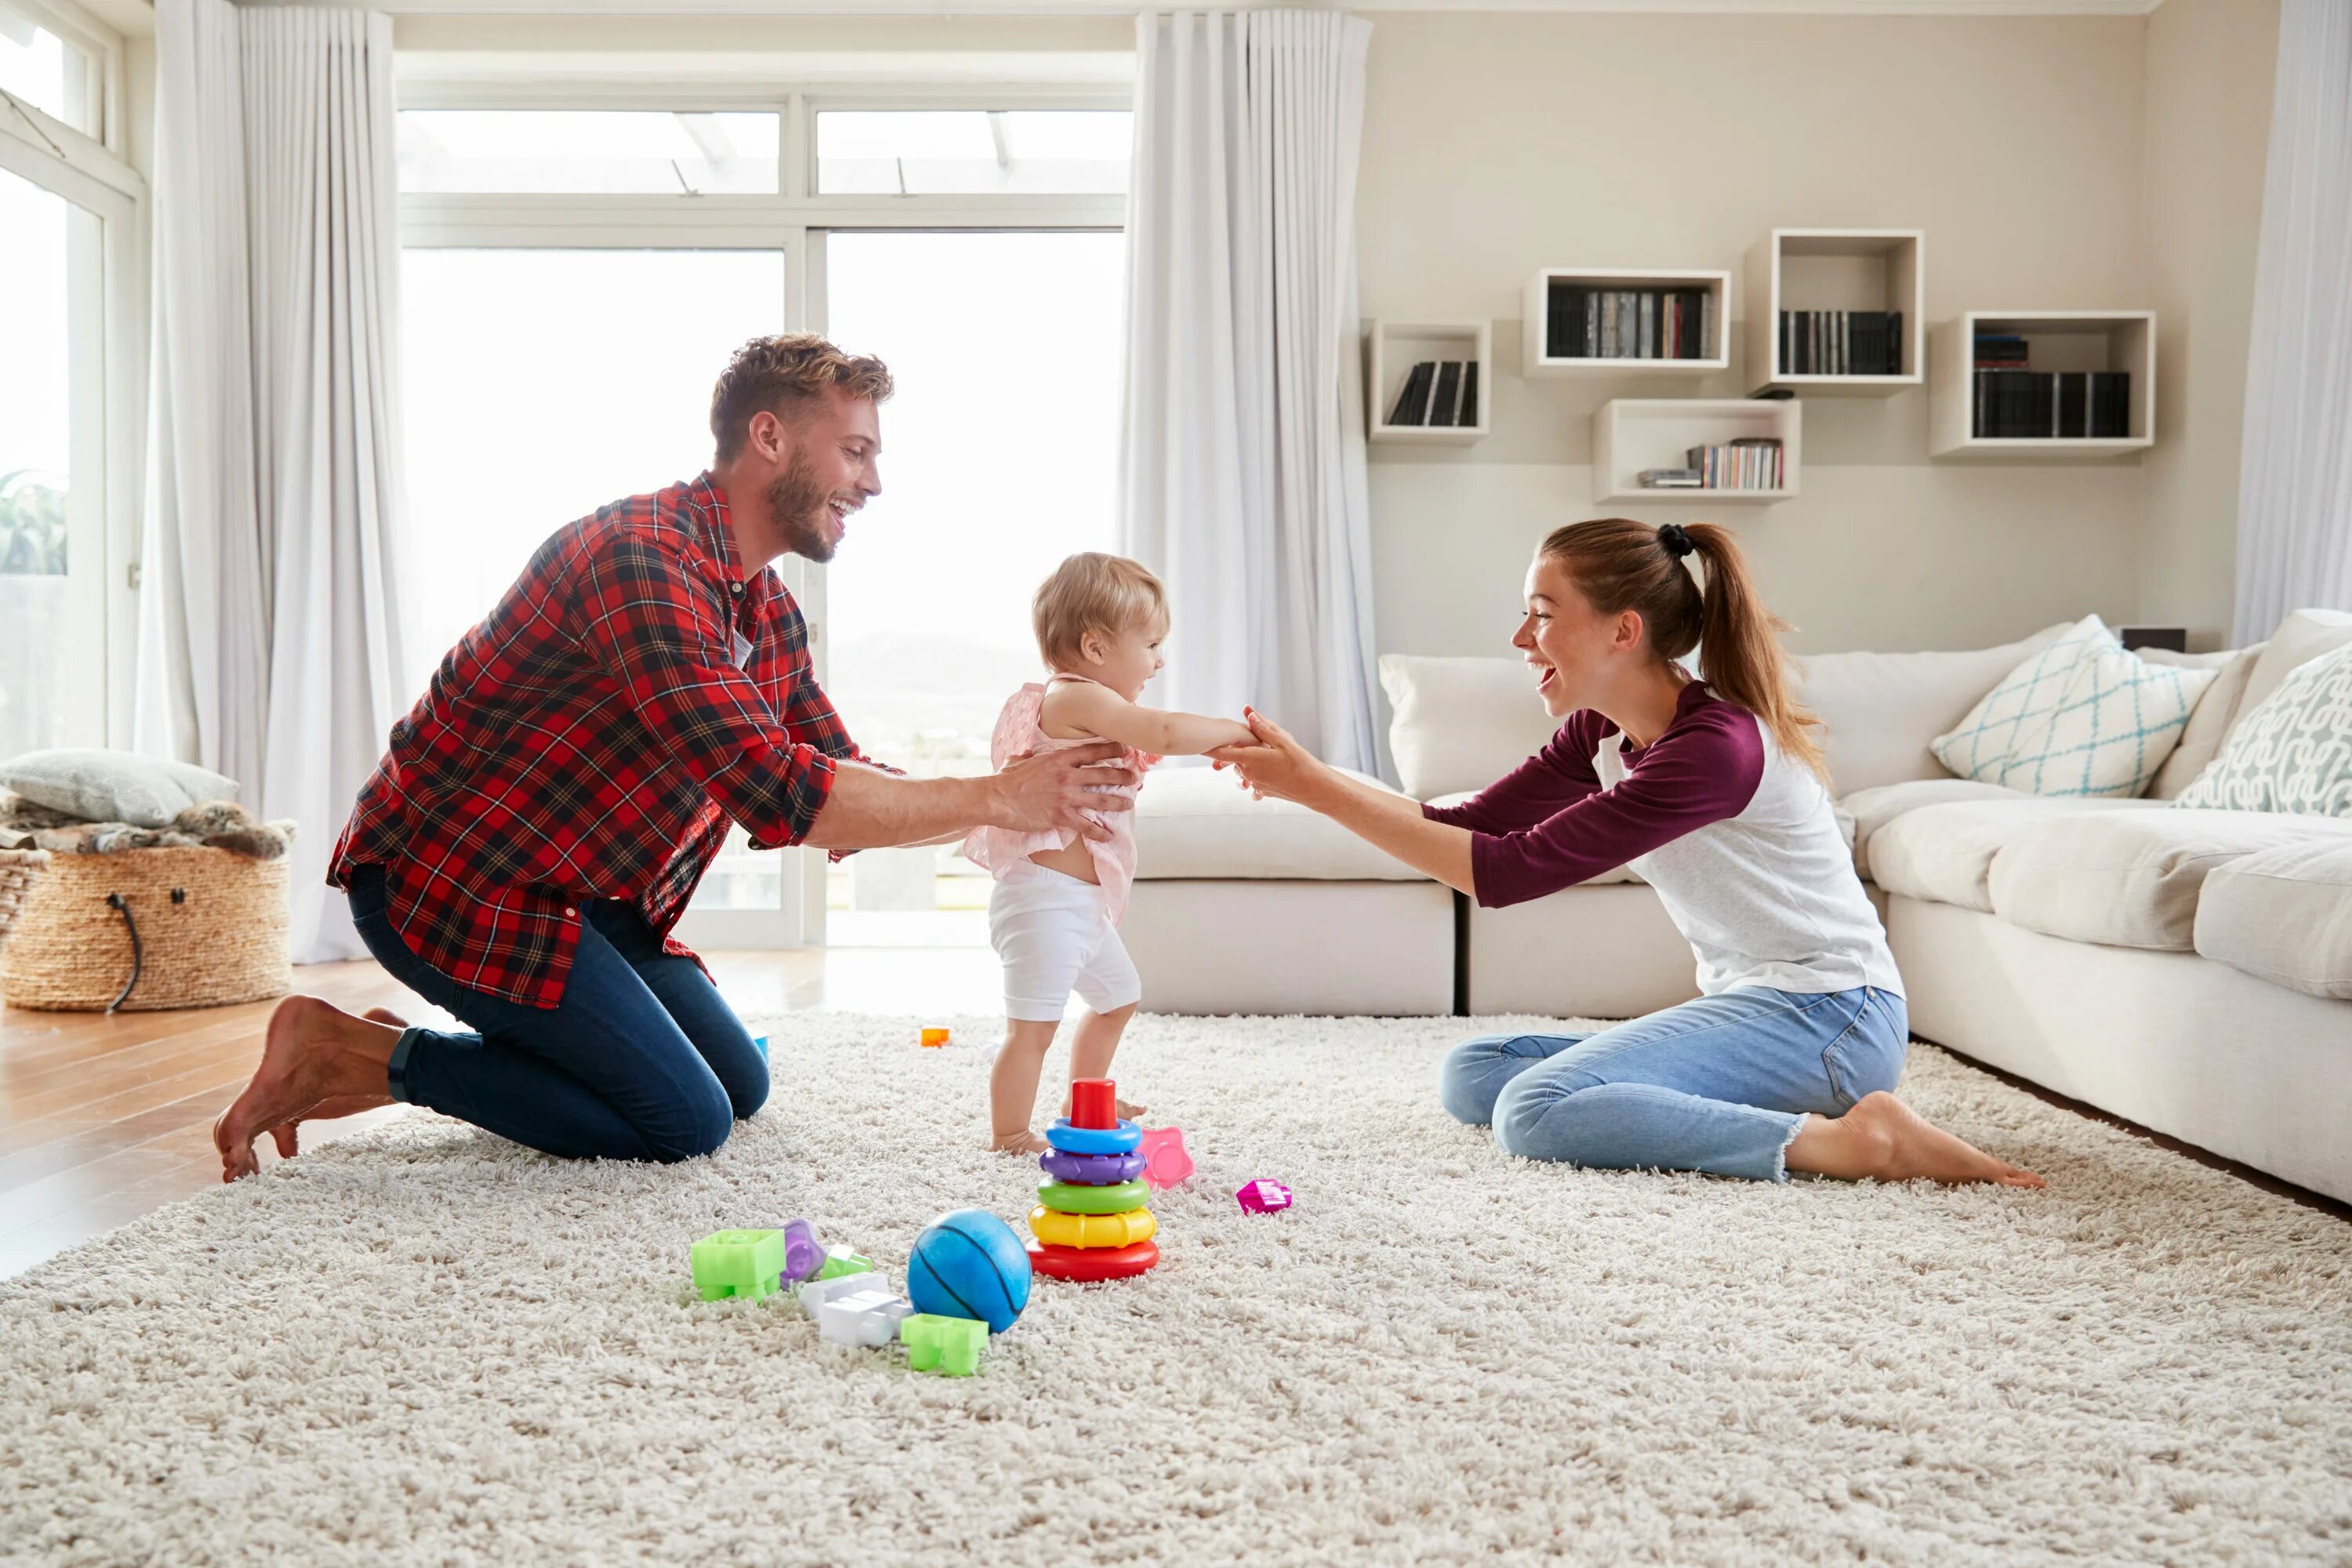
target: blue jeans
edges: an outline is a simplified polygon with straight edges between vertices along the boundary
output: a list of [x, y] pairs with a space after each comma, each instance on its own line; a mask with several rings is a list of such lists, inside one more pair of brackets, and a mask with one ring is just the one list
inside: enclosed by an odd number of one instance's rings
[[1759, 1180], [1786, 1180], [1785, 1152], [1809, 1112], [1836, 1118], [1870, 1092], [1894, 1089], [1907, 1054], [1907, 1008], [1899, 994], [1866, 987], [1822, 994], [1747, 987], [1699, 999], [1588, 1035], [1496, 1035], [1466, 1040], [1449, 1053], [1442, 1073], [1446, 1110], [1465, 1123], [1493, 1126], [1496, 1142], [1507, 1153], [1599, 1168], [1691, 1170]]
[[694, 961], [664, 954], [660, 939], [626, 901], [583, 902], [580, 938], [561, 1005], [537, 1008], [463, 986], [415, 954], [390, 923], [381, 868], [362, 867], [353, 877], [349, 899], [356, 929], [386, 972], [428, 1002], [472, 1026], [474, 1033], [408, 1027], [394, 1049], [388, 1072], [390, 1093], [556, 1156], [674, 1162], [712, 1152], [726, 1141], [734, 1121], [756, 1113], [769, 1094], [769, 1066], [747, 1030]]

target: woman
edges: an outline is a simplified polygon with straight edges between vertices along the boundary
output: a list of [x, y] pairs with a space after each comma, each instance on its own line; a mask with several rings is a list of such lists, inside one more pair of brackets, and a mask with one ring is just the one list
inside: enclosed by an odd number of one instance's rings
[[[1259, 744], [1216, 752], [1254, 792], [1307, 805], [1415, 868], [1494, 908], [1541, 897], [1627, 863], [1656, 891], [1697, 958], [1701, 998], [1590, 1035], [1492, 1035], [1460, 1044], [1444, 1064], [1444, 1103], [1462, 1121], [1489, 1125], [1506, 1152], [1602, 1168], [1672, 1168], [1779, 1182], [1793, 1170], [1840, 1177], [2042, 1185], [2042, 1179], [1929, 1124], [1893, 1097], [1909, 1039], [1900, 977], [1834, 820], [1813, 720], [1787, 693], [1774, 620], [1758, 601], [1731, 534], [1712, 525], [1659, 527], [1615, 518], [1563, 526], [1544, 540], [1526, 581], [1527, 614], [1515, 637], [1550, 714], [1566, 721], [1538, 754], [1463, 805], [1435, 809], [1371, 788], [1318, 762], [1276, 725], [1252, 712]], [[1675, 661], [1700, 647], [1698, 679]], [[1685, 562], [1695, 552], [1706, 567], [1703, 587]]]

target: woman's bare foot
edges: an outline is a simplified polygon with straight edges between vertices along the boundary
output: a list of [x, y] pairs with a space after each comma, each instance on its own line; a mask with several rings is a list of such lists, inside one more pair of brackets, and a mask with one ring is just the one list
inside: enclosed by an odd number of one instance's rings
[[1039, 1155], [1048, 1152], [1050, 1146], [1042, 1137], [1025, 1130], [1018, 1133], [994, 1136], [988, 1146], [989, 1152], [1024, 1156]]
[[263, 1131], [296, 1121], [324, 1101], [383, 1094], [386, 1067], [400, 1031], [385, 1024], [349, 1015], [320, 999], [297, 995], [281, 1002], [268, 1022], [262, 1060], [247, 1087], [214, 1125], [214, 1141], [222, 1157], [224, 1183], [252, 1174], [258, 1168], [251, 1145]]
[[1785, 1156], [1789, 1168], [1852, 1180], [1871, 1178], [1889, 1183], [1922, 1179], [1946, 1183], [1990, 1183], [2024, 1188], [2042, 1188], [2046, 1184], [2041, 1176], [2003, 1162], [1930, 1123], [1887, 1091], [1869, 1093], [1841, 1118], [1809, 1117]]
[[[297, 1117], [268, 1130], [280, 1158], [294, 1158], [299, 1152], [299, 1126], [304, 1121], [334, 1120], [394, 1104], [394, 1097], [387, 1092], [334, 1097], [319, 1102]], [[405, 1029], [405, 1020], [386, 1007], [372, 1007], [361, 1016], [364, 1018], [399, 1029]]]

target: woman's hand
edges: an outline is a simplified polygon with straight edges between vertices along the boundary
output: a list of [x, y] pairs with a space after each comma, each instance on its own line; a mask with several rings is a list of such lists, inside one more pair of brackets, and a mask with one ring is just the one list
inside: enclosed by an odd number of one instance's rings
[[1321, 787], [1331, 780], [1331, 770], [1300, 745], [1287, 731], [1253, 709], [1244, 708], [1244, 718], [1255, 739], [1255, 743], [1226, 745], [1207, 753], [1218, 767], [1232, 766], [1255, 799], [1277, 798], [1314, 805]]

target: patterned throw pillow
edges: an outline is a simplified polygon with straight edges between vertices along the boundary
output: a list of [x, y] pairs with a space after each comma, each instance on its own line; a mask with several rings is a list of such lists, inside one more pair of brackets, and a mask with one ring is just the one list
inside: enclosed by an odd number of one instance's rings
[[2352, 644], [2294, 668], [2260, 706], [2239, 720], [2219, 754], [2173, 802], [2174, 805], [2352, 817]]
[[2136, 797], [2145, 789], [2179, 739], [2199, 698], [2216, 677], [2216, 670], [2150, 665], [2126, 649], [2098, 616], [2092, 615], [2011, 671], [1954, 730], [1932, 742], [1933, 753], [1956, 775], [2042, 795]]

